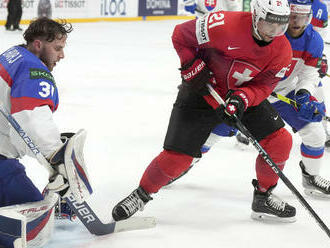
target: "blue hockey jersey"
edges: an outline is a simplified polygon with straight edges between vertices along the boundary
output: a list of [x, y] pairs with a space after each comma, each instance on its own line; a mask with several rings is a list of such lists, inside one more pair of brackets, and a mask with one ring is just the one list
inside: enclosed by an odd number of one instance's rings
[[10, 108], [11, 113], [15, 113], [24, 110], [31, 110], [37, 106], [48, 105], [52, 111], [55, 111], [58, 105], [58, 93], [54, 78], [46, 66], [42, 63], [40, 59], [23, 47], [19, 46], [15, 46], [0, 55], [0, 76], [2, 80], [2, 83], [6, 83], [10, 89], [11, 109]]

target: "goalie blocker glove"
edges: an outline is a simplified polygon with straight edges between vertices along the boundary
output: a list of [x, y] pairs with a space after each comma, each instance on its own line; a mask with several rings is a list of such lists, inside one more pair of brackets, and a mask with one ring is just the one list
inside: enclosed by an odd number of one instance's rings
[[[89, 182], [87, 170], [84, 160], [83, 151], [85, 141], [86, 137], [86, 130], [80, 130], [69, 139], [62, 136], [64, 140], [64, 145], [49, 158], [49, 162], [56, 172], [50, 177], [50, 183], [46, 186], [47, 190], [59, 193], [63, 198], [68, 197], [70, 193], [72, 193], [77, 202], [81, 203], [87, 199], [91, 195], [93, 191]], [[68, 134], [69, 137], [72, 134]]]

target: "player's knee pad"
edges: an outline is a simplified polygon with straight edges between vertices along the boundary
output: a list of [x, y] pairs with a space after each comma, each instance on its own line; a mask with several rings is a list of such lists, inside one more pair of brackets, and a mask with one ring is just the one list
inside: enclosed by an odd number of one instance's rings
[[310, 147], [317, 148], [324, 147], [324, 146], [326, 139], [326, 135], [325, 131], [321, 122], [312, 122], [307, 125], [298, 131], [299, 135], [301, 136], [302, 142], [305, 146]]
[[[36, 202], [22, 204], [4, 207], [0, 209], [0, 218], [6, 219], [6, 221], [11, 223], [11, 226], [7, 225], [2, 227], [1, 233], [10, 235], [15, 234], [15, 239], [12, 244], [14, 248], [19, 247], [26, 247], [26, 243], [30, 247], [38, 247], [42, 246], [49, 241], [53, 229], [54, 223], [54, 207], [58, 200], [58, 194], [49, 194], [44, 200]], [[1, 241], [1, 234], [0, 239]]]
[[168, 150], [164, 150], [152, 161], [144, 173], [140, 183], [143, 189], [150, 193], [154, 193], [158, 191], [161, 187], [167, 184], [171, 179], [176, 178], [189, 168], [193, 160], [193, 157], [177, 152]]

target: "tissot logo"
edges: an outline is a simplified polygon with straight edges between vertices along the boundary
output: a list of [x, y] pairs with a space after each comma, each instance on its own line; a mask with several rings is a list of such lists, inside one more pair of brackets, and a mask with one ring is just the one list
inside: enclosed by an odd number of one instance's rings
[[87, 1], [83, 0], [56, 0], [54, 5], [56, 9], [57, 8], [84, 8], [85, 6], [85, 2]]

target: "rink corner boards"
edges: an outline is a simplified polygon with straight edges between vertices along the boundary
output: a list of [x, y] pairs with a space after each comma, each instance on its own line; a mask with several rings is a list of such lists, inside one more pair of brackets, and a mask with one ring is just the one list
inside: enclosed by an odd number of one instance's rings
[[[67, 18], [66, 20], [71, 23], [80, 23], [99, 22], [115, 22], [136, 21], [147, 21], [168, 20], [189, 20], [194, 19], [194, 16], [180, 16], [175, 15], [171, 16], [148, 16], [128, 17], [107, 17], [87, 18]], [[26, 20], [21, 20], [20, 24], [29, 24], [32, 20], [28, 20], [24, 19]], [[5, 25], [6, 20], [0, 20], [0, 25]]]

